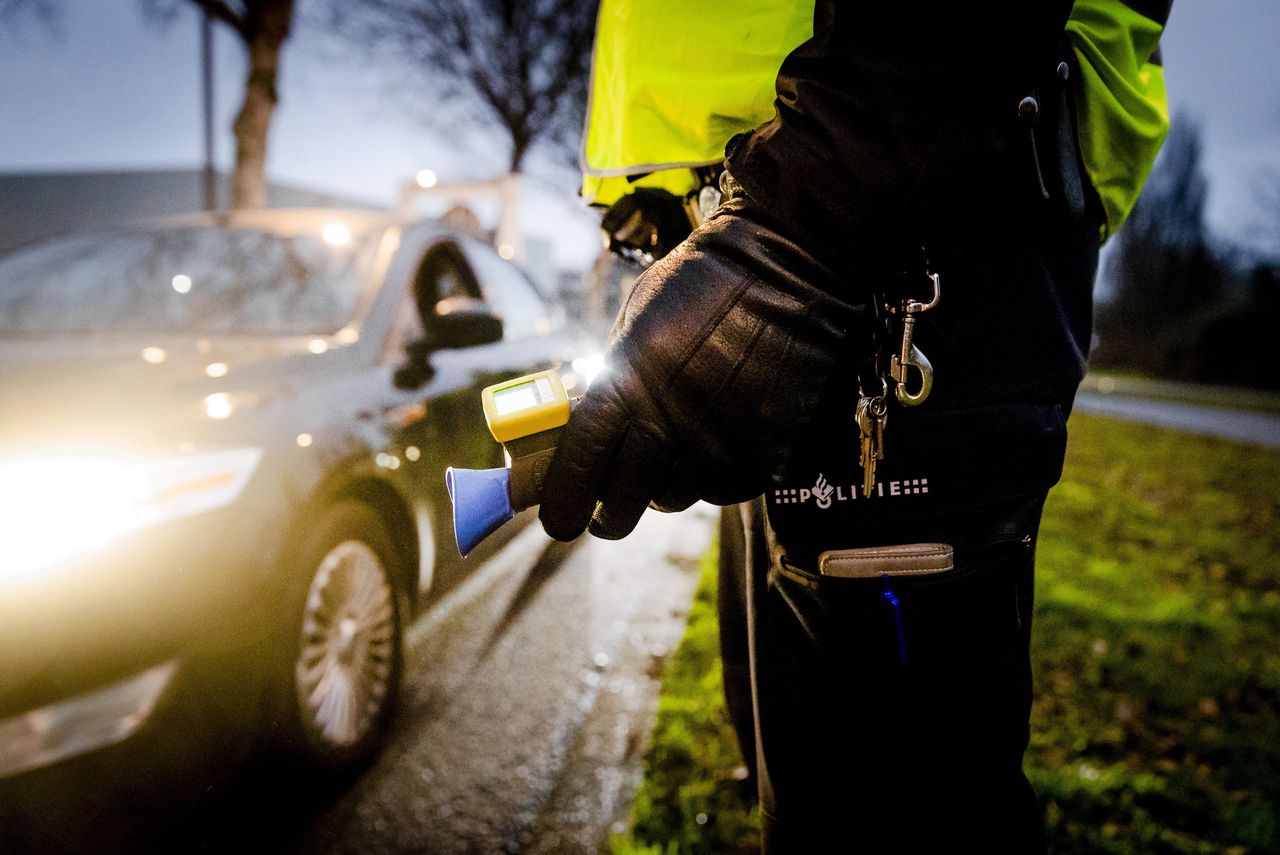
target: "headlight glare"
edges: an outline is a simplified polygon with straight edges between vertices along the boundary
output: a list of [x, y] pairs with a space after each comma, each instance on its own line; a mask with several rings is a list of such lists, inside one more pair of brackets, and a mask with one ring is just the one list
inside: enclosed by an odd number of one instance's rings
[[127, 532], [221, 507], [237, 499], [261, 459], [261, 449], [244, 448], [140, 459], [81, 456], [44, 456], [0, 462], [0, 568], [0, 584], [27, 580], [70, 558], [99, 549]]
[[584, 387], [589, 387], [596, 378], [608, 368], [603, 354], [596, 353], [589, 356], [576, 357], [572, 361], [573, 371], [582, 378]]

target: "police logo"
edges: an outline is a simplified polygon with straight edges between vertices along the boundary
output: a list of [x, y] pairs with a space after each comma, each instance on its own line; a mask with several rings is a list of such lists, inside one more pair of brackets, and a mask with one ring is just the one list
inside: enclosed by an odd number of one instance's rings
[[929, 494], [929, 478], [902, 479], [876, 482], [870, 492], [863, 491], [860, 484], [831, 485], [823, 473], [819, 473], [812, 487], [796, 488], [781, 488], [773, 491], [773, 504], [778, 505], [805, 504], [812, 498], [818, 509], [827, 510], [837, 503], [851, 501], [898, 497]]

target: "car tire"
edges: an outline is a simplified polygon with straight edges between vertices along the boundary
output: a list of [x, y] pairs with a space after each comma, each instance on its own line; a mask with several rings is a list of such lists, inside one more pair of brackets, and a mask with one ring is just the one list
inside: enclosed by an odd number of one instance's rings
[[405, 601], [398, 571], [401, 557], [385, 525], [373, 509], [359, 501], [343, 501], [328, 507], [310, 527], [291, 571], [284, 624], [273, 670], [272, 735], [289, 766], [340, 775], [360, 770], [377, 755], [397, 704], [403, 668], [403, 621]]

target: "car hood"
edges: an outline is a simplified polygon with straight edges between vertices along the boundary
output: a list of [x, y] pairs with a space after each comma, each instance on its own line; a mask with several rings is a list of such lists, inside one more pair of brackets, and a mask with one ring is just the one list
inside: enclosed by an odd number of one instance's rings
[[255, 410], [317, 372], [333, 370], [335, 363], [350, 357], [326, 339], [247, 337], [217, 339], [113, 338], [87, 336], [76, 339], [0, 339], [0, 442], [7, 450], [89, 443], [116, 448], [136, 448], [229, 438], [233, 421], [243, 427], [242, 420], [226, 418], [227, 411]]

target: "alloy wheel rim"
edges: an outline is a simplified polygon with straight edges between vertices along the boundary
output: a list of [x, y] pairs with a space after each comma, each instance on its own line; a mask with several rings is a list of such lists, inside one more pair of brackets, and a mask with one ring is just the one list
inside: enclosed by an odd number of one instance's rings
[[370, 732], [385, 702], [390, 686], [394, 648], [393, 596], [383, 563], [373, 549], [361, 541], [349, 540], [334, 546], [321, 561], [309, 587], [302, 619], [300, 653], [296, 668], [296, 683], [301, 707], [312, 730], [331, 746], [344, 749], [356, 744]]

